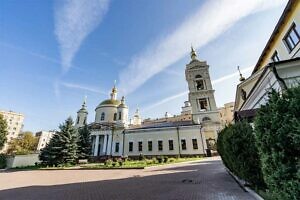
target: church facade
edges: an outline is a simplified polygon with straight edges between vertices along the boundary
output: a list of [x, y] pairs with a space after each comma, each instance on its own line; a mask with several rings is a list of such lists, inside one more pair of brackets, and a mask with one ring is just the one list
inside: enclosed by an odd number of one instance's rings
[[[96, 114], [94, 123], [88, 124], [92, 138], [92, 156], [99, 157], [112, 157], [127, 156], [132, 157], [141, 155], [150, 156], [161, 156], [159, 155], [175, 156], [206, 155], [206, 149], [210, 148], [211, 141], [216, 141], [218, 131], [221, 127], [219, 116], [214, 97], [214, 93], [209, 74], [209, 67], [205, 61], [199, 61], [193, 48], [192, 47], [190, 63], [186, 65], [185, 73], [189, 88], [189, 100], [184, 108], [183, 114], [191, 117], [186, 117], [189, 120], [181, 120], [186, 118], [184, 117], [179, 117], [180, 120], [169, 120], [152, 123], [143, 123], [138, 110], [135, 113], [132, 121], [128, 121], [128, 108], [126, 104], [124, 95], [119, 101], [117, 98], [117, 89], [114, 85], [111, 92], [110, 98], [101, 102], [95, 109]], [[77, 118], [75, 126], [79, 128], [87, 124], [87, 118], [88, 112], [86, 108], [86, 103], [84, 102], [81, 109], [77, 113]]]

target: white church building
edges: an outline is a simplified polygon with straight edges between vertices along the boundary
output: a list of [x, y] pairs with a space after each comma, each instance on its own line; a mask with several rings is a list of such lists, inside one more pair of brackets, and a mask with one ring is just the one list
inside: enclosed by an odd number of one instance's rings
[[[117, 88], [113, 86], [109, 99], [103, 101], [96, 107], [95, 121], [87, 125], [91, 131], [92, 141], [92, 156], [98, 157], [125, 156], [133, 157], [141, 155], [148, 156], [157, 156], [161, 155], [168, 156], [180, 156], [205, 155], [211, 141], [217, 140], [217, 133], [221, 127], [219, 116], [215, 101], [214, 94], [209, 73], [209, 65], [204, 61], [198, 60], [196, 53], [192, 47], [190, 63], [186, 65], [185, 73], [188, 84], [189, 92], [189, 102], [184, 103], [191, 106], [185, 106], [184, 114], [191, 116], [189, 120], [167, 121], [156, 123], [143, 123], [137, 109], [131, 122], [128, 118], [128, 108], [126, 104], [124, 96], [119, 100], [117, 98]], [[86, 124], [88, 112], [86, 108], [86, 103], [84, 102], [81, 109], [77, 113], [76, 127], [79, 128]], [[186, 107], [190, 107], [189, 111]]]

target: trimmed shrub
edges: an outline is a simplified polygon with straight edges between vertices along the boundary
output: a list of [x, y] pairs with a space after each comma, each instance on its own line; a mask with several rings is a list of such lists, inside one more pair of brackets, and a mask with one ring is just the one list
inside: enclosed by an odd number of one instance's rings
[[108, 166], [112, 165], [113, 161], [112, 159], [109, 159], [105, 160], [104, 164], [107, 166]]
[[257, 145], [261, 160], [264, 178], [269, 190], [268, 192], [272, 194], [272, 199], [289, 200], [294, 200], [299, 199], [300, 195], [300, 134], [300, 87], [299, 87], [289, 89], [281, 94], [273, 90], [269, 94], [269, 102], [264, 106], [262, 106], [257, 115], [255, 121], [255, 132]]
[[233, 173], [242, 179], [254, 186], [262, 188], [264, 185], [264, 183], [260, 166], [260, 162], [257, 148], [255, 144], [255, 139], [252, 128], [247, 122], [240, 122], [233, 125], [230, 125], [221, 131], [219, 135], [217, 144], [218, 146], [218, 150], [226, 167], [230, 169]]
[[0, 169], [2, 169], [6, 168], [6, 155], [4, 154], [0, 154]]

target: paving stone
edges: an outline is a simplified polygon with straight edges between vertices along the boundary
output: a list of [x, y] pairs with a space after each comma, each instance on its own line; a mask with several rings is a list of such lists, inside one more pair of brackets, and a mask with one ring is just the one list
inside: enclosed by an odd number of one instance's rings
[[26, 171], [5, 171], [0, 172], [0, 200], [80, 200], [147, 200], [194, 200], [198, 199], [205, 200], [250, 200], [254, 199], [250, 194], [242, 190], [239, 186], [225, 170], [223, 165], [219, 157], [214, 157], [191, 163], [183, 163], [165, 166], [153, 167], [142, 170], [64, 170], [46, 171], [42, 170]]

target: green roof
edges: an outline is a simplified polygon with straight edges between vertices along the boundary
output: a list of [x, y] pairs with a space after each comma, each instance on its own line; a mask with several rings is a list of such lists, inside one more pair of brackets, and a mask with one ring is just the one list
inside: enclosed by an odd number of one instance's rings
[[99, 104], [99, 106], [102, 105], [114, 105], [118, 106], [121, 102], [119, 100], [107, 99], [109, 100], [105, 100]]

